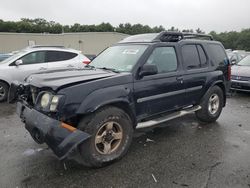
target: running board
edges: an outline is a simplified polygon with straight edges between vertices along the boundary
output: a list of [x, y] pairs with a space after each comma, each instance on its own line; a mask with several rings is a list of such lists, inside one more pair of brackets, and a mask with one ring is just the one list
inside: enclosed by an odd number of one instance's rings
[[175, 112], [171, 114], [161, 117], [151, 120], [145, 122], [141, 122], [137, 124], [136, 129], [146, 128], [149, 127], [166, 122], [167, 121], [180, 117], [185, 115], [188, 114], [192, 113], [201, 109], [201, 106], [196, 106], [186, 109], [180, 110], [182, 111]]

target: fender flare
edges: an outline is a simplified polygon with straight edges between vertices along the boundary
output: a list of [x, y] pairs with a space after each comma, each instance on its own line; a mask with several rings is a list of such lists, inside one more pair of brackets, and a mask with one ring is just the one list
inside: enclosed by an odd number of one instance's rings
[[[118, 85], [120, 86], [116, 86], [105, 88], [101, 88], [103, 89], [96, 90], [88, 95], [83, 101], [80, 105], [76, 112], [78, 114], [85, 114], [93, 112], [102, 107], [109, 104], [119, 103], [123, 103], [130, 107], [134, 104], [131, 93], [131, 89], [123, 85]], [[130, 110], [132, 110], [133, 111], [131, 107]]]
[[0, 81], [2, 81], [6, 83], [10, 86], [11, 83], [12, 82], [4, 77], [0, 77]]

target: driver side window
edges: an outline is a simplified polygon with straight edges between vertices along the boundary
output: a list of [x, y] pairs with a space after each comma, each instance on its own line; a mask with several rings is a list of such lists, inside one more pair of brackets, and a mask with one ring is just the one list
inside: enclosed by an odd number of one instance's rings
[[147, 64], [156, 65], [158, 70], [158, 73], [165, 73], [175, 71], [177, 70], [177, 60], [176, 53], [174, 47], [158, 47], [154, 49], [154, 50], [148, 59], [146, 63]]
[[37, 52], [33, 52], [22, 57], [20, 60], [22, 60], [23, 64], [22, 62], [23, 65], [32, 64], [43, 63], [47, 62], [45, 60], [45, 53], [47, 52], [43, 51], [39, 51]]

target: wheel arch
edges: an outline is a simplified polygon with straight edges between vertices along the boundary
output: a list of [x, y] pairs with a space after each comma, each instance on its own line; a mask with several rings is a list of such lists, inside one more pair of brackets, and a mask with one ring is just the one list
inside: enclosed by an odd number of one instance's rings
[[216, 86], [220, 87], [223, 92], [224, 99], [223, 103], [224, 101], [223, 106], [223, 108], [226, 104], [226, 88], [223, 82], [224, 81], [218, 81], [214, 83], [213, 84], [210, 88], [214, 86]]
[[2, 79], [0, 79], [0, 82], [2, 82], [8, 85], [9, 86], [11, 85], [6, 81]]
[[79, 119], [83, 116], [89, 117], [91, 118], [93, 113], [94, 113], [99, 110], [106, 107], [111, 106], [121, 109], [126, 113], [128, 114], [131, 119], [132, 123], [133, 123], [133, 127], [136, 127], [137, 122], [136, 115], [133, 109], [132, 104], [125, 100], [111, 100], [103, 103], [90, 109], [87, 112], [83, 113], [77, 115], [78, 119]]
[[127, 113], [130, 117], [132, 121], [134, 129], [136, 126], [137, 122], [135, 113], [133, 109], [129, 103], [124, 101], [114, 101], [116, 102], [111, 102], [106, 104], [102, 106], [99, 107], [112, 106], [113, 106], [121, 109]]

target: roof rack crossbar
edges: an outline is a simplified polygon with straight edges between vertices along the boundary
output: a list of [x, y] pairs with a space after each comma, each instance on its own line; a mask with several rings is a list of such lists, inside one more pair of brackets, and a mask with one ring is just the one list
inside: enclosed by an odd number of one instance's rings
[[183, 35], [185, 39], [200, 38], [206, 38], [210, 40], [213, 40], [213, 36], [211, 35], [196, 33], [183, 33]]

